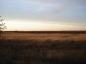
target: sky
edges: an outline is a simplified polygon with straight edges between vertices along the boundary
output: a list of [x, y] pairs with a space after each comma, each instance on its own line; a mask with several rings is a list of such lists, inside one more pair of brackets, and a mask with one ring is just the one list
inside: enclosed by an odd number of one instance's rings
[[6, 23], [7, 29], [5, 30], [18, 31], [23, 31], [21, 30], [28, 31], [51, 31], [66, 30], [86, 30], [86, 0], [1, 0], [0, 3], [0, 16], [1, 16], [5, 19], [4, 22]]

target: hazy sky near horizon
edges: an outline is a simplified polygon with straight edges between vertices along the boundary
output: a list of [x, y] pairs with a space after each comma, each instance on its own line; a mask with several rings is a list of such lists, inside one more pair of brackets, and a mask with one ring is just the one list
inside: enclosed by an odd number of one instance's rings
[[0, 3], [0, 14], [4, 19], [5, 17], [5, 21], [7, 28], [6, 30], [40, 30], [38, 31], [43, 30], [51, 30], [49, 31], [54, 30], [86, 30], [86, 0], [1, 0]]

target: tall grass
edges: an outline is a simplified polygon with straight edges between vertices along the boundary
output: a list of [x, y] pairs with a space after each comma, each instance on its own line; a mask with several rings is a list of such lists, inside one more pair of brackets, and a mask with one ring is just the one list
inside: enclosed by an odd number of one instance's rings
[[68, 40], [61, 41], [57, 40], [54, 41], [50, 40], [42, 41], [38, 40], [40, 41], [34, 40], [0, 40], [0, 64], [86, 64], [86, 41], [76, 41], [78, 42], [71, 40], [70, 41]]

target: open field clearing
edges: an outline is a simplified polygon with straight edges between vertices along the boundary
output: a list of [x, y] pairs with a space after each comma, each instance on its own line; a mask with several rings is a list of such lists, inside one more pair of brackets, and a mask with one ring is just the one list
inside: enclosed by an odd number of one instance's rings
[[2, 38], [4, 38], [0, 40], [0, 64], [86, 64], [86, 34], [80, 33], [76, 34], [70, 33], [23, 33], [11, 32], [9, 33], [10, 32], [2, 34]]
[[7, 33], [3, 34], [3, 38], [4, 37], [7, 39], [20, 40], [39, 40], [43, 41], [48, 40], [58, 40], [62, 41], [67, 40], [80, 41], [86, 41], [86, 34], [72, 34], [68, 33], [70, 34], [67, 34], [63, 33], [65, 34], [61, 33]]

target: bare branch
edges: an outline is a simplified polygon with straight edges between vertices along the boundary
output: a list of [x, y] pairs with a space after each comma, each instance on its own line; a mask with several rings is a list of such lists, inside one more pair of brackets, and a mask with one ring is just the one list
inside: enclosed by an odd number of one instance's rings
[[5, 23], [3, 22], [4, 20], [0, 15], [0, 36], [2, 39], [2, 33], [4, 29], [6, 29]]

